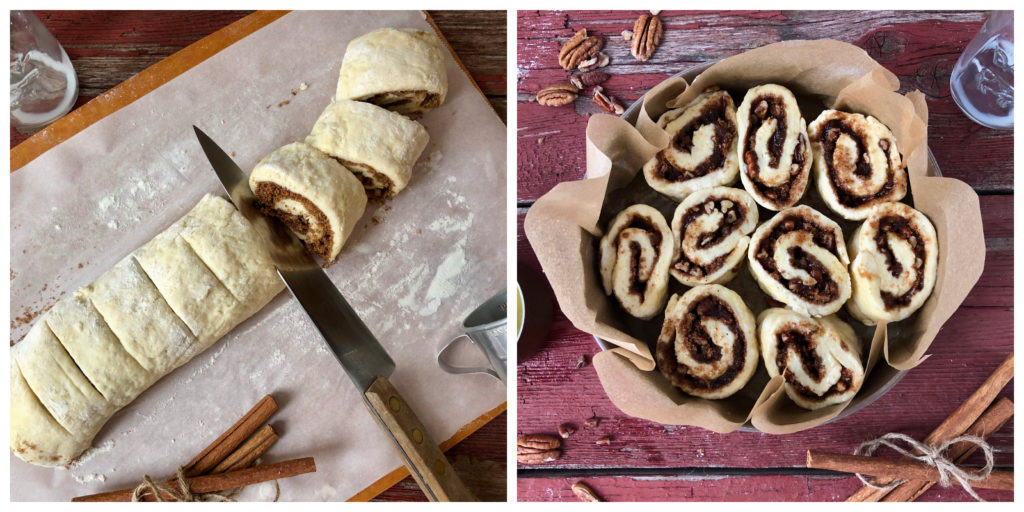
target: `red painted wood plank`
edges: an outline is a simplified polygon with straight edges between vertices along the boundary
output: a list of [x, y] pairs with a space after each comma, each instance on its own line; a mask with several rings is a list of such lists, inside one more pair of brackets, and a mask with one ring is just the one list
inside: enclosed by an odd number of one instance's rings
[[[581, 353], [589, 358], [600, 349], [591, 336], [575, 329], [558, 310], [546, 347], [530, 360], [518, 367], [518, 433], [553, 432], [561, 422], [572, 422], [580, 426], [591, 414], [604, 418], [596, 430], [582, 428], [568, 440], [562, 457], [544, 468], [690, 467], [695, 466], [759, 467], [803, 467], [806, 449], [850, 451], [860, 442], [895, 430], [921, 439], [978, 386], [1013, 348], [1012, 323], [1012, 286], [1005, 272], [1012, 272], [1012, 250], [988, 251], [988, 264], [980, 285], [974, 289], [967, 303], [946, 324], [932, 346], [931, 357], [875, 403], [848, 418], [801, 433], [779, 436], [740, 432], [721, 436], [695, 427], [667, 426], [625, 416], [610, 403], [591, 365], [575, 371], [574, 367]], [[1006, 197], [986, 196], [982, 198], [985, 217], [996, 234], [1012, 233], [1012, 214], [1005, 213]], [[992, 438], [999, 464], [1012, 465], [1013, 421]], [[521, 228], [525, 210], [521, 208], [518, 218], [518, 260], [541, 270]], [[610, 446], [596, 446], [593, 441], [607, 433], [617, 437]], [[1012, 388], [1007, 387], [1002, 396], [1013, 397]]]
[[[519, 199], [535, 199], [563, 179], [578, 179], [584, 171], [583, 138], [587, 115], [597, 111], [588, 98], [578, 99], [573, 107], [547, 108], [528, 102], [533, 93], [552, 82], [563, 81], [569, 74], [556, 65], [559, 45], [580, 27], [606, 37], [605, 51], [613, 61], [606, 71], [614, 76], [606, 85], [607, 92], [628, 103], [671, 74], [701, 63], [781, 40], [829, 37], [857, 44], [898, 75], [905, 90], [920, 89], [927, 95], [930, 112], [929, 142], [945, 175], [961, 179], [981, 190], [1008, 190], [1012, 188], [1012, 132], [990, 130], [974, 124], [961, 113], [949, 95], [948, 80], [953, 63], [984, 20], [985, 12], [801, 12], [785, 13], [687, 12], [666, 11], [660, 14], [666, 25], [664, 41], [652, 60], [642, 64], [630, 57], [627, 44], [619, 35], [622, 30], [630, 29], [638, 12], [567, 12], [521, 13], [518, 22], [519, 162]], [[543, 145], [524, 144], [544, 136]], [[733, 36], [739, 28], [743, 38]], [[554, 174], [544, 173], [544, 169], [554, 169]]]
[[[603, 501], [722, 501], [739, 502], [762, 501], [843, 501], [862, 485], [855, 477], [786, 476], [766, 475], [738, 477], [687, 477], [672, 475], [653, 475], [649, 476], [609, 476], [578, 478], [574, 477], [542, 478], [528, 477], [520, 478], [517, 483], [517, 499], [522, 502], [543, 501], [579, 501], [570, 489], [573, 482], [584, 481]], [[917, 501], [966, 501], [972, 499], [959, 486], [945, 489], [935, 486]], [[978, 490], [981, 497], [988, 501], [1013, 501], [1013, 492]]]

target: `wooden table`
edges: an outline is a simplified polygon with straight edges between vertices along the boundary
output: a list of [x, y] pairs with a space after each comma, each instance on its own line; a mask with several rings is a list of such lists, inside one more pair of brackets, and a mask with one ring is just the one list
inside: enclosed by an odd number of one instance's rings
[[[578, 98], [573, 106], [549, 108], [530, 101], [540, 88], [568, 78], [556, 62], [560, 45], [580, 27], [606, 38], [605, 52], [611, 56], [606, 92], [628, 104], [666, 77], [692, 66], [781, 40], [832, 38], [859, 45], [900, 78], [904, 91], [919, 89], [927, 95], [929, 114], [929, 143], [944, 175], [968, 182], [980, 195], [988, 259], [980, 281], [931, 345], [931, 356], [878, 401], [848, 418], [804, 432], [781, 437], [747, 432], [720, 435], [695, 427], [668, 426], [626, 416], [611, 405], [591, 365], [575, 370], [580, 354], [589, 357], [600, 350], [591, 336], [576, 329], [557, 310], [546, 348], [518, 368], [518, 433], [554, 432], [561, 422], [575, 422], [581, 429], [567, 440], [561, 459], [538, 466], [518, 466], [518, 500], [576, 500], [569, 486], [582, 479], [606, 500], [728, 500], [732, 501], [843, 500], [861, 486], [856, 477], [804, 469], [806, 449], [850, 452], [861, 442], [888, 432], [902, 432], [921, 440], [979, 385], [1013, 349], [1013, 132], [991, 130], [972, 123], [951, 100], [948, 84], [953, 63], [984, 22], [985, 12], [662, 12], [665, 38], [650, 62], [634, 61], [621, 37], [641, 12], [520, 12], [518, 20], [518, 260], [541, 270], [521, 228], [524, 216], [535, 200], [561, 181], [581, 179], [585, 169], [585, 130], [589, 114], [600, 112], [588, 97]], [[1013, 468], [1013, 420], [989, 441], [996, 447], [996, 465]], [[934, 487], [920, 499], [938, 501], [970, 500], [962, 489]], [[979, 491], [987, 500], [1012, 500], [1012, 492]], [[595, 415], [602, 419], [597, 429], [583, 429], [583, 420]], [[612, 444], [598, 447], [594, 439], [611, 434]], [[1012, 398], [1012, 385], [1002, 393]]]
[[[35, 13], [62, 44], [71, 58], [80, 82], [80, 92], [75, 109], [137, 73], [189, 45], [247, 15], [247, 11], [35, 11]], [[506, 15], [504, 11], [431, 11], [432, 18], [503, 120], [506, 114]], [[470, 489], [482, 500], [502, 501], [506, 499], [506, 414], [503, 413], [447, 452], [449, 458]], [[425, 497], [410, 476], [376, 497], [382, 501], [425, 501]], [[28, 137], [11, 127], [11, 148]]]

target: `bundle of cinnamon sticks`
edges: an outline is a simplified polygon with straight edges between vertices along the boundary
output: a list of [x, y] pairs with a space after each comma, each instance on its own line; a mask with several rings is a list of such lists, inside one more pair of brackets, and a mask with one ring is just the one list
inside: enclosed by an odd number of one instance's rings
[[[239, 420], [183, 467], [181, 471], [187, 479], [189, 490], [194, 494], [213, 493], [317, 471], [314, 461], [311, 457], [249, 467], [277, 441], [278, 437], [272, 426], [266, 423], [279, 407], [270, 395], [266, 395]], [[72, 498], [72, 501], [111, 502], [116, 501], [131, 501], [136, 488], [132, 488]], [[155, 501], [154, 488], [142, 492], [140, 498], [145, 501]], [[160, 496], [164, 501], [176, 499], [172, 494], [165, 493]]]
[[[914, 501], [939, 480], [939, 472], [935, 467], [908, 459], [888, 459], [871, 456], [861, 456], [813, 451], [808, 451], [806, 465], [810, 468], [825, 469], [876, 476], [873, 482], [876, 486], [886, 486], [897, 480], [907, 480], [894, 488], [887, 490], [864, 486], [847, 499], [847, 501]], [[930, 446], [937, 446], [964, 434], [986, 439], [1001, 428], [1013, 416], [1013, 404], [1009, 399], [1003, 398], [993, 403], [1000, 392], [1013, 377], [1013, 354], [1011, 354], [979, 388], [924, 439], [923, 443]], [[970, 482], [972, 487], [1013, 490], [1013, 472], [993, 471], [987, 479]], [[977, 446], [966, 442], [957, 442], [945, 452], [948, 459], [956, 463], [962, 462], [976, 450]]]

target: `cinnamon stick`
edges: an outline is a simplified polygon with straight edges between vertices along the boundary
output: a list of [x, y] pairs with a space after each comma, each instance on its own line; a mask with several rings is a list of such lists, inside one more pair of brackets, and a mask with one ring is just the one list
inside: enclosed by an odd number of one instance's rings
[[[192, 493], [201, 494], [221, 491], [289, 477], [317, 471], [313, 457], [308, 457], [271, 464], [257, 466], [218, 474], [195, 477], [189, 480], [189, 486]], [[115, 502], [130, 501], [135, 488], [72, 498], [76, 502]], [[142, 495], [143, 501], [154, 501], [154, 497], [151, 492], [147, 492]]]
[[[1013, 377], [1013, 364], [1014, 356], [1012, 352], [978, 389], [925, 438], [924, 443], [932, 446], [940, 444], [963, 433], [972, 425], [989, 406], [998, 394]], [[845, 501], [879, 501], [887, 495], [888, 491], [873, 488], [865, 485]], [[873, 481], [877, 485], [887, 485], [894, 480], [882, 477]]]
[[[1000, 430], [1013, 415], [1013, 402], [1007, 398], [1003, 397], [988, 409], [965, 434], [979, 437], [987, 440], [991, 435]], [[892, 502], [907, 502], [914, 501], [922, 494], [934, 485], [934, 482], [926, 482], [911, 480], [902, 484], [888, 493], [881, 501]], [[971, 443], [962, 442], [951, 446], [947, 451], [948, 457], [956, 463], [961, 463], [977, 450], [977, 446]]]
[[278, 406], [270, 395], [266, 395], [239, 420], [187, 464], [183, 467], [185, 475], [190, 477], [208, 473], [227, 457], [278, 410]]
[[[889, 459], [877, 457], [824, 452], [809, 450], [807, 454], [807, 468], [824, 469], [899, 479], [900, 478], [937, 482], [941, 479], [938, 468], [909, 458]], [[972, 487], [977, 488], [1008, 490], [1013, 490], [1013, 472], [1007, 471], [992, 471], [987, 478], [979, 480], [973, 480], [969, 482]]]
[[274, 430], [270, 425], [265, 425], [245, 442], [216, 466], [209, 474], [214, 474], [227, 472], [248, 467], [259, 457], [264, 453], [278, 440], [278, 436]]

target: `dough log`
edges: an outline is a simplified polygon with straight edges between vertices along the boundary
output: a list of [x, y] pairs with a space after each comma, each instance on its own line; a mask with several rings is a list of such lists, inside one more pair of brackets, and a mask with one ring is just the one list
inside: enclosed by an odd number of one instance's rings
[[88, 285], [58, 302], [32, 326], [27, 335], [11, 349], [11, 448], [14, 454], [30, 463], [48, 466], [67, 466], [83, 452], [110, 417], [164, 375], [188, 361], [263, 306], [284, 288], [256, 231], [226, 200], [208, 195], [185, 216]]

